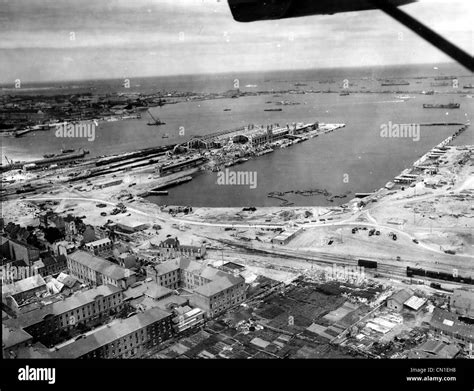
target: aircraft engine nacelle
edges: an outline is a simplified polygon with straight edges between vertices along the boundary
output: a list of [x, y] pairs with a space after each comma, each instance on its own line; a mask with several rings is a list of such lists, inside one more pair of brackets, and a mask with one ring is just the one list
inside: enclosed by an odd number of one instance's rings
[[[264, 1], [260, 0], [228, 0], [231, 12], [235, 20], [241, 22], [249, 22], [261, 20], [288, 18], [324, 14], [331, 14], [356, 11], [368, 10], [377, 8], [371, 0], [268, 0]], [[415, 2], [418, 0], [384, 0], [395, 6], [399, 6]]]

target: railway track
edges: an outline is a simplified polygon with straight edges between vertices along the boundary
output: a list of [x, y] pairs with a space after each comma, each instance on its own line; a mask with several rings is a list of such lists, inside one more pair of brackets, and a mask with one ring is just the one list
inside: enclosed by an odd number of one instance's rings
[[[274, 259], [276, 254], [277, 255], [283, 258], [288, 258], [305, 262], [310, 264], [313, 263], [330, 266], [336, 265], [339, 266], [352, 266], [350, 267], [358, 266], [358, 260], [353, 257], [340, 256], [332, 254], [322, 253], [318, 254], [318, 256], [297, 255], [286, 251], [270, 251], [250, 249], [243, 245], [235, 245], [233, 243], [229, 244], [230, 249], [233, 247], [236, 254], [243, 254], [235, 250], [236, 249], [242, 249], [249, 254], [254, 254], [266, 258]], [[406, 269], [402, 266], [398, 266], [386, 264], [381, 264], [378, 260], [378, 267], [374, 269], [365, 268], [365, 272], [372, 274], [385, 274], [389, 276], [404, 277], [406, 278]], [[217, 254], [221, 253], [223, 250], [215, 249]]]
[[[227, 246], [237, 254], [242, 254], [242, 249], [244, 253], [257, 255], [266, 258], [275, 258], [275, 256], [302, 261], [309, 263], [314, 263], [323, 265], [354, 266], [358, 266], [358, 258], [350, 256], [343, 256], [326, 253], [310, 254], [305, 253], [301, 254], [296, 254], [290, 250], [279, 249], [275, 250], [258, 249], [223, 239], [213, 239]], [[367, 260], [377, 262], [377, 268], [365, 268], [364, 271], [374, 275], [378, 274], [390, 277], [394, 277], [408, 279], [406, 265], [401, 266], [381, 262], [379, 258], [367, 258]], [[457, 282], [447, 281], [424, 276], [413, 276], [413, 278], [426, 281], [450, 283], [465, 286], [473, 286]], [[217, 249], [207, 249], [219, 253], [226, 250]]]

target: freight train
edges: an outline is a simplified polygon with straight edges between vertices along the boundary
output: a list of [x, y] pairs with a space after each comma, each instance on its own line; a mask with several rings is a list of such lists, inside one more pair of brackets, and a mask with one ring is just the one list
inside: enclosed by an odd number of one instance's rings
[[407, 277], [419, 276], [432, 278], [442, 280], [474, 285], [474, 278], [468, 277], [463, 277], [459, 275], [456, 275], [448, 273], [428, 270], [423, 269], [419, 268], [415, 268], [407, 267]]
[[[470, 277], [451, 274], [450, 273], [427, 270], [421, 268], [417, 268], [407, 267], [406, 272], [407, 277], [416, 277], [414, 276], [426, 277], [441, 280], [454, 282], [474, 285], [474, 278]], [[378, 264], [376, 261], [372, 261], [363, 259], [358, 259], [358, 266], [370, 269], [378, 269]]]

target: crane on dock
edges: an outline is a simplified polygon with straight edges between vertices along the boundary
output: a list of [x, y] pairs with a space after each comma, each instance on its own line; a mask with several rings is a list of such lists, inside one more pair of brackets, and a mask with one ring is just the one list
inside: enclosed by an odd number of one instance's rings
[[13, 167], [13, 160], [9, 159], [8, 158], [5, 154], [5, 159], [7, 163], [10, 168]]
[[162, 121], [158, 118], [155, 118], [152, 114], [149, 109], [147, 111], [150, 116], [153, 120], [153, 122], [148, 122], [147, 125], [152, 126], [156, 126], [163, 125], [166, 123]]

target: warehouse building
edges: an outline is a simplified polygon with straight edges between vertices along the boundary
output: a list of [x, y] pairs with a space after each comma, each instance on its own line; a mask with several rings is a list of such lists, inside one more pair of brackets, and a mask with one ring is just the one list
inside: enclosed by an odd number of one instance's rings
[[271, 239], [272, 244], [282, 245], [286, 245], [296, 236], [303, 231], [303, 228], [299, 227], [292, 227], [294, 228], [290, 228], [286, 229]]
[[387, 307], [392, 310], [399, 312], [402, 311], [404, 304], [413, 296], [413, 292], [411, 290], [407, 289], [403, 289], [395, 293], [387, 299]]

